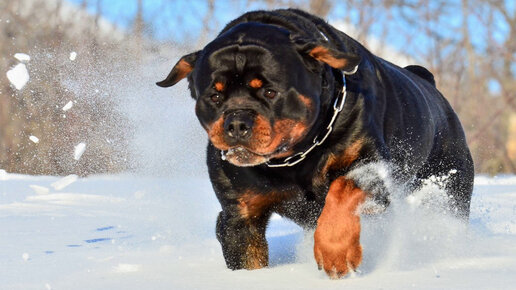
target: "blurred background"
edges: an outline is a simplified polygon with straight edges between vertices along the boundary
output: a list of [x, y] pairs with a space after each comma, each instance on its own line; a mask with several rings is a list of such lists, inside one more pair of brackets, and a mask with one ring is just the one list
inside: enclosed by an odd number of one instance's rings
[[10, 172], [41, 175], [92, 174], [138, 171], [154, 174], [180, 174], [187, 172], [194, 174], [204, 168], [204, 150], [207, 140], [194, 115], [194, 104], [184, 83], [164, 91], [153, 84], [164, 78], [181, 55], [200, 48], [216, 36], [226, 23], [248, 10], [296, 7], [314, 13], [359, 41], [375, 53], [398, 65], [417, 64], [425, 66], [434, 74], [438, 87], [450, 102], [462, 121], [474, 159], [477, 173], [516, 173], [516, 3], [511, 0], [348, 0], [291, 0], [287, 1], [227, 0], [216, 1], [132, 0], [15, 0], [0, 2], [0, 168]]

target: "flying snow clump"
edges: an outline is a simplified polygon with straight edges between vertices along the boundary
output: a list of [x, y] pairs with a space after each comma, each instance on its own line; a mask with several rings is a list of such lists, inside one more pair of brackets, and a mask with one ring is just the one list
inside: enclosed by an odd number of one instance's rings
[[15, 56], [14, 57], [18, 60], [22, 62], [27, 62], [31, 60], [30, 56], [24, 53], [17, 53], [13, 55]]
[[86, 148], [86, 144], [82, 142], [75, 146], [74, 153], [74, 158], [75, 160], [79, 160], [84, 152]]
[[73, 107], [73, 101], [69, 101], [62, 109], [63, 111], [67, 111]]
[[14, 67], [6, 73], [7, 77], [10, 82], [17, 90], [21, 90], [27, 83], [29, 80], [29, 75], [25, 65], [26, 64], [20, 63]]

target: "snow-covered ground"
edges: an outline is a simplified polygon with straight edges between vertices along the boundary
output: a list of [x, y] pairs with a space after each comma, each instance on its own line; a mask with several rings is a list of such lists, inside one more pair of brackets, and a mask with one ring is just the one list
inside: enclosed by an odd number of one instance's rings
[[[167, 57], [140, 68], [143, 72], [116, 79], [116, 106], [128, 119], [135, 133], [119, 132], [129, 135], [132, 157], [138, 170], [132, 174], [94, 176], [86, 178], [17, 175], [0, 170], [0, 289], [313, 289], [516, 289], [516, 176], [493, 178], [478, 176], [476, 180], [470, 223], [466, 227], [437, 209], [427, 210], [428, 203], [418, 204], [435, 190], [430, 186], [421, 191], [413, 198], [395, 200], [387, 212], [379, 216], [363, 217], [361, 241], [364, 249], [364, 259], [359, 273], [338, 281], [330, 281], [323, 272], [318, 271], [312, 255], [313, 233], [305, 233], [293, 223], [275, 216], [268, 228], [270, 267], [255, 271], [231, 271], [226, 268], [219, 245], [215, 238], [214, 225], [220, 207], [213, 193], [204, 166], [206, 135], [193, 114], [193, 101], [189, 98], [185, 81], [168, 91], [154, 86], [158, 73], [166, 74], [177, 57]], [[89, 148], [87, 141], [69, 149], [76, 161]], [[23, 73], [12, 78], [13, 86], [25, 84], [28, 77]], [[74, 110], [78, 105], [72, 102], [62, 107], [63, 111]], [[45, 136], [31, 136], [30, 140], [36, 144]], [[90, 83], [99, 83], [100, 76], [94, 75]], [[76, 92], [81, 96], [88, 96], [88, 90]], [[21, 64], [30, 60], [22, 57]]]
[[[136, 173], [130, 174], [93, 176], [86, 178], [17, 175], [0, 170], [0, 290], [24, 289], [297, 289], [516, 289], [516, 176], [493, 178], [478, 176], [476, 180], [470, 223], [466, 226], [437, 210], [427, 210], [425, 204], [417, 204], [434, 190], [430, 187], [419, 192], [417, 198], [396, 200], [385, 214], [362, 218], [364, 258], [359, 273], [338, 281], [330, 281], [323, 272], [318, 271], [312, 255], [312, 233], [303, 233], [299, 226], [274, 215], [267, 232], [270, 254], [270, 268], [253, 271], [231, 271], [226, 268], [214, 231], [215, 220], [220, 208], [208, 180], [204, 163], [206, 136], [193, 113], [193, 104], [184, 81], [167, 91], [153, 85], [165, 76], [178, 58], [187, 52], [171, 47], [161, 49], [159, 57], [151, 53], [135, 64], [119, 63], [119, 59], [105, 60], [112, 71], [108, 85], [116, 93], [112, 96], [102, 91], [105, 76], [88, 71], [74, 71], [78, 76], [61, 72], [62, 84], [80, 99], [102, 93], [112, 98], [116, 107], [128, 120], [135, 132], [119, 132], [127, 135]], [[38, 77], [38, 70], [27, 70], [26, 63], [34, 65], [52, 58], [69, 58], [70, 71], [82, 55], [79, 50], [60, 55], [15, 53], [18, 64], [2, 71], [16, 90], [26, 90], [28, 82]], [[76, 161], [91, 148], [85, 140], [69, 150]], [[81, 104], [74, 100], [61, 107], [64, 113], [75, 109]], [[28, 138], [37, 145], [42, 138], [59, 138], [59, 136], [32, 136]], [[76, 15], [65, 10], [66, 15]]]
[[154, 178], [131, 175], [95, 176], [88, 178], [14, 175], [0, 170], [0, 289], [320, 289], [514, 289], [516, 284], [516, 176], [493, 178], [480, 176], [476, 178], [470, 223], [466, 228], [452, 218], [420, 208], [414, 209], [406, 202], [395, 203], [388, 212], [379, 216], [363, 218], [363, 234], [364, 260], [359, 273], [338, 281], [330, 281], [323, 273], [318, 271], [312, 256], [312, 237], [290, 222], [275, 216], [268, 228], [271, 267], [253, 271], [233, 271], [226, 269], [219, 245], [214, 236], [214, 224], [219, 207], [206, 176], [173, 178]]
[[[151, 63], [132, 69], [136, 73], [126, 76], [126, 66], [112, 70], [116, 109], [126, 116], [135, 132], [123, 132], [131, 141], [129, 150], [138, 170], [132, 174], [92, 176], [87, 178], [16, 175], [0, 170], [0, 289], [320, 289], [516, 289], [516, 176], [493, 178], [478, 176], [476, 180], [470, 222], [466, 226], [439, 210], [437, 202], [418, 203], [436, 191], [431, 185], [417, 193], [412, 199], [397, 198], [385, 214], [362, 218], [364, 259], [358, 273], [338, 281], [330, 281], [323, 272], [318, 271], [312, 255], [313, 242], [312, 233], [303, 233], [299, 226], [274, 215], [267, 232], [270, 254], [270, 268], [253, 271], [231, 271], [226, 268], [214, 231], [215, 220], [220, 208], [211, 188], [204, 166], [206, 135], [193, 114], [193, 101], [189, 98], [185, 81], [170, 90], [162, 90], [153, 85], [164, 76], [182, 53], [176, 51], [174, 56], [152, 57]], [[5, 72], [14, 87], [21, 91], [30, 79], [25, 67], [26, 62], [37, 62], [39, 58], [20, 53], [13, 56], [21, 63]], [[77, 161], [88, 148], [87, 139], [69, 150]], [[85, 98], [98, 89], [94, 86], [73, 92]], [[102, 75], [92, 75], [87, 83], [102, 84]], [[79, 105], [71, 101], [61, 108], [65, 112], [75, 109]], [[28, 137], [36, 145], [45, 136], [32, 136]], [[71, 51], [68, 57], [72, 61], [81, 56]]]

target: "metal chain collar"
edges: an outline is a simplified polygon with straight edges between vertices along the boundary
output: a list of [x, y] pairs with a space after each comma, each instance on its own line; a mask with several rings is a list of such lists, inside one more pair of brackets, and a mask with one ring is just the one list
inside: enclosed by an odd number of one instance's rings
[[[346, 89], [346, 81], [345, 76], [354, 74], [358, 69], [358, 65], [351, 71], [347, 72], [343, 70], [343, 86], [342, 90], [339, 94], [335, 101], [333, 106], [334, 110], [331, 120], [326, 128], [326, 133], [323, 135], [319, 134], [314, 138], [313, 143], [308, 149], [302, 152], [299, 152], [284, 159], [283, 163], [272, 163], [268, 160], [265, 164], [269, 167], [273, 168], [282, 167], [288, 167], [293, 166], [299, 163], [304, 160], [309, 153], [315, 149], [319, 145], [323, 144], [333, 130], [333, 126], [339, 113], [341, 112], [344, 106], [345, 101], [347, 92]], [[320, 140], [320, 136], [323, 136]]]

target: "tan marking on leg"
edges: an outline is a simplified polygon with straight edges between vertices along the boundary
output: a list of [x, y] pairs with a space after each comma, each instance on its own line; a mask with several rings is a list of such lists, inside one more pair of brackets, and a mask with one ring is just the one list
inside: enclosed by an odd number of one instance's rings
[[272, 206], [293, 196], [293, 193], [287, 192], [281, 192], [259, 193], [248, 190], [238, 200], [238, 206], [241, 217], [247, 222], [247, 225], [251, 227], [252, 236], [250, 236], [247, 242], [246, 254], [244, 264], [244, 268], [250, 270], [262, 268], [268, 266], [268, 248], [266, 239], [264, 234], [253, 228], [254, 220], [260, 218], [269, 211]]
[[331, 279], [336, 279], [342, 277], [347, 274], [350, 269], [353, 270], [359, 266], [362, 258], [362, 248], [360, 244], [360, 230], [361, 232], [360, 217], [357, 213], [357, 208], [364, 202], [366, 195], [360, 188], [356, 187], [353, 181], [340, 176], [331, 185], [327, 196], [325, 205], [317, 223], [317, 227], [314, 236], [314, 254], [317, 264], [322, 266]]
[[268, 247], [267, 242], [265, 237], [260, 234], [256, 234], [251, 237], [248, 241], [248, 246], [246, 250], [246, 259], [244, 263], [244, 268], [248, 270], [253, 270], [262, 268], [268, 266]]

